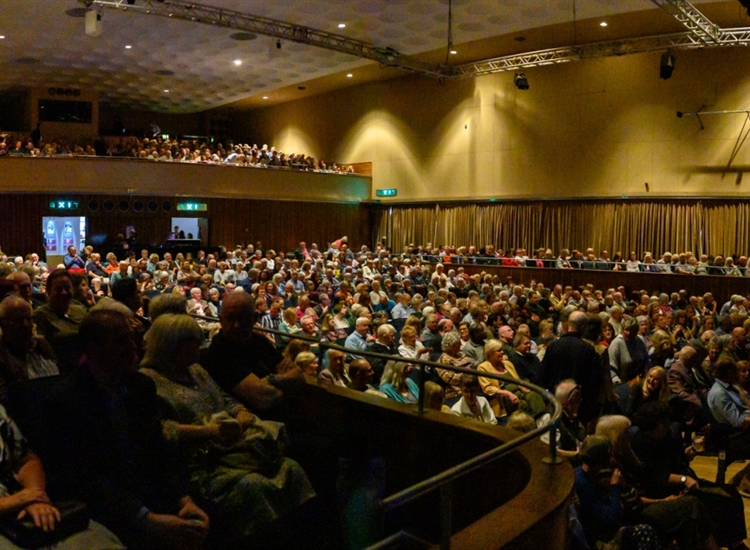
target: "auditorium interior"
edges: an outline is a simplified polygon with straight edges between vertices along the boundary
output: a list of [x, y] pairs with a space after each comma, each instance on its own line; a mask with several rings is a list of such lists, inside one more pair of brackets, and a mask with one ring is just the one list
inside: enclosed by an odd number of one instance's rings
[[[131, 312], [151, 332], [147, 301], [179, 293], [204, 338], [201, 351], [208, 357], [214, 336], [227, 331], [220, 303], [232, 293], [249, 293], [258, 316], [277, 309], [284, 318], [249, 331], [280, 355], [307, 336], [320, 366], [278, 406], [256, 409], [207, 369], [237, 407], [289, 429], [289, 455], [317, 496], [248, 542], [203, 532], [207, 547], [292, 548], [576, 549], [613, 548], [749, 548], [750, 539], [739, 523], [750, 521], [750, 376], [725, 389], [722, 361], [731, 358], [736, 378], [750, 369], [750, 195], [743, 175], [750, 170], [750, 1], [744, 0], [289, 0], [282, 2], [235, 0], [5, 0], [0, 11], [0, 296], [23, 292], [12, 273], [29, 273], [34, 291], [34, 338], [44, 339], [38, 307], [47, 307], [55, 271], [82, 273], [91, 290], [90, 317], [103, 301], [117, 301], [115, 279], [136, 278], [145, 307]], [[645, 434], [659, 406], [669, 408], [669, 431], [707, 496], [702, 497], [682, 475], [685, 491], [652, 492], [645, 460], [631, 472], [617, 460], [625, 438], [636, 452], [661, 448]], [[58, 456], [46, 446], [41, 402], [58, 390], [8, 366], [0, 330], [0, 404], [7, 408], [45, 464]], [[600, 316], [603, 328], [590, 343], [605, 375], [517, 375], [515, 356], [530, 339], [539, 369], [552, 369], [554, 345]], [[324, 376], [344, 345], [347, 365], [363, 358], [400, 380], [395, 401], [382, 386], [356, 391]], [[71, 334], [48, 336], [63, 377], [86, 367], [86, 319]], [[480, 406], [493, 407], [493, 423], [457, 412], [478, 379], [467, 369], [490, 363], [500, 341], [507, 366], [478, 375]], [[629, 488], [641, 507], [614, 529], [597, 522]], [[728, 428], [710, 405], [719, 389], [739, 394], [740, 420]], [[644, 509], [690, 499], [692, 527], [647, 515]], [[397, 361], [408, 320], [416, 318], [417, 340], [434, 351]], [[293, 359], [260, 379], [266, 389], [286, 392], [283, 380], [299, 363]], [[470, 366], [446, 349], [463, 324], [460, 357], [477, 347], [482, 358]], [[636, 364], [635, 340], [645, 343], [642, 370], [632, 377], [615, 349], [620, 340], [629, 364]], [[688, 389], [674, 380], [693, 354], [702, 355]], [[618, 417], [629, 426], [619, 439], [599, 427], [602, 419]], [[357, 350], [347, 347], [363, 320], [374, 325]], [[516, 408], [533, 421], [530, 430], [506, 426]], [[128, 547], [149, 547], [144, 539], [127, 537], [93, 514]], [[443, 410], [428, 405], [427, 383], [444, 392]], [[449, 336], [428, 326], [432, 319], [449, 322], [460, 309]], [[395, 344], [382, 345], [380, 327], [395, 326]], [[594, 464], [605, 442], [613, 457], [606, 467]], [[654, 368], [663, 374], [659, 398], [650, 387]], [[88, 269], [94, 253], [105, 263], [100, 277]], [[10, 322], [12, 305], [0, 310], [0, 329]], [[159, 343], [145, 332], [138, 352]], [[403, 320], [391, 314], [406, 295]], [[301, 325], [311, 316], [318, 327], [308, 334]], [[56, 467], [50, 465], [48, 486], [54, 492]], [[567, 449], [574, 425], [584, 431]], [[21, 379], [13, 392], [6, 369]], [[503, 326], [513, 327], [511, 340], [502, 340]], [[299, 317], [288, 324], [285, 315], [294, 307]], [[580, 390], [583, 406], [571, 404]]]

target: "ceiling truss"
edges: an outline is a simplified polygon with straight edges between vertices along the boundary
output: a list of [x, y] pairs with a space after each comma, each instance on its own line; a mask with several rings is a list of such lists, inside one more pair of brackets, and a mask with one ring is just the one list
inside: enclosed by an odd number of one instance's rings
[[719, 40], [719, 27], [713, 23], [687, 0], [652, 0], [652, 2], [674, 17], [678, 21], [682, 24], [701, 41], [707, 45], [718, 44]]
[[688, 28], [688, 32], [568, 46], [505, 56], [458, 65], [428, 63], [390, 48], [378, 47], [372, 44], [312, 28], [255, 15], [178, 0], [138, 0], [132, 5], [126, 0], [80, 0], [90, 8], [97, 7], [185, 20], [253, 33], [327, 49], [374, 61], [383, 66], [395, 67], [430, 77], [442, 79], [461, 79], [526, 68], [588, 59], [667, 50], [742, 45], [750, 45], [750, 28], [721, 29], [710, 21], [686, 0], [650, 0], [661, 7]]

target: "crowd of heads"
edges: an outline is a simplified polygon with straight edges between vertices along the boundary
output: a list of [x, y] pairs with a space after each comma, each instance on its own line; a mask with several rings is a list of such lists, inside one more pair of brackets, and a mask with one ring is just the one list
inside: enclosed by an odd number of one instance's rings
[[303, 153], [281, 151], [272, 146], [233, 142], [217, 143], [194, 139], [166, 138], [160, 135], [146, 138], [139, 138], [134, 136], [97, 138], [88, 143], [79, 143], [70, 139], [61, 138], [46, 142], [41, 139], [34, 140], [31, 136], [6, 135], [0, 138], [0, 156], [54, 157], [63, 156], [89, 156], [129, 158], [166, 162], [174, 162], [259, 167], [270, 167], [342, 174], [353, 174], [355, 169], [350, 165], [330, 163]]
[[[467, 274], [450, 255], [412, 249], [396, 255], [382, 246], [351, 248], [346, 236], [320, 246], [303, 242], [288, 254], [264, 248], [261, 243], [192, 254], [127, 251], [127, 259], [110, 254], [105, 263], [90, 247], [79, 252], [70, 249], [64, 265], [49, 267], [34, 253], [0, 263], [1, 288], [13, 295], [0, 302], [0, 328], [19, 346], [48, 333], [63, 369], [75, 367], [76, 357], [55, 340], [58, 321], [85, 320], [97, 309], [118, 311], [126, 318], [134, 336], [134, 353], [145, 367], [160, 361], [164, 371], [174, 368], [153, 351], [176, 357], [185, 340], [211, 347], [216, 340], [247, 350], [276, 349], [282, 375], [294, 371], [309, 379], [414, 407], [424, 393], [424, 407], [528, 432], [549, 421], [552, 406], [526, 384], [536, 384], [552, 392], [564, 410], [557, 451], [577, 465], [594, 465], [592, 434], [607, 436], [613, 444], [632, 427], [657, 439], [665, 421], [683, 438], [718, 421], [708, 396], [723, 384], [735, 385], [750, 405], [750, 325], [748, 296], [736, 295], [720, 304], [711, 293], [692, 296], [683, 290], [670, 293], [613, 287], [600, 290], [589, 284], [576, 288], [531, 281], [525, 284], [487, 272]], [[427, 369], [412, 368], [418, 358], [434, 362]], [[130, 364], [135, 362], [120, 345], [117, 355]], [[281, 386], [274, 373], [267, 377], [269, 388]], [[29, 318], [37, 324], [33, 334]]]

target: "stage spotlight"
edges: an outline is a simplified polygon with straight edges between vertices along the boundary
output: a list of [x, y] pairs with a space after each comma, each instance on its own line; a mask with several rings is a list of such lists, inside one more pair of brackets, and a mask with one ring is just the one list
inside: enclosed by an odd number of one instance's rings
[[528, 80], [524, 73], [516, 73], [514, 77], [514, 84], [517, 89], [522, 90], [529, 90], [529, 85]]
[[665, 80], [669, 79], [672, 75], [675, 65], [675, 59], [674, 55], [670, 52], [666, 52], [661, 56], [660, 69], [660, 78]]

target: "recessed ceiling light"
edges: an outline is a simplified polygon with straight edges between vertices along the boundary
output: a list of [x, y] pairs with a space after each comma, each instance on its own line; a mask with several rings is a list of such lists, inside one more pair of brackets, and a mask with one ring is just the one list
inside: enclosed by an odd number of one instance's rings
[[132, 47], [131, 45], [127, 45], [126, 44], [125, 49], [131, 49]]
[[5, 36], [4, 35], [0, 35], [0, 40], [5, 39]]
[[608, 26], [607, 22], [603, 21], [600, 24], [601, 27], [605, 27]]
[[449, 51], [451, 55], [455, 55], [457, 54], [457, 50], [453, 49]]
[[238, 59], [237, 59], [233, 61], [234, 65], [239, 66], [242, 64], [242, 60]]
[[169, 89], [164, 89], [164, 93], [169, 93]]
[[264, 101], [266, 99], [268, 99], [268, 96], [263, 96]]
[[338, 26], [338, 28], [345, 28], [346, 26], [346, 24], [344, 23], [339, 23]]
[[348, 73], [346, 76], [348, 77], [346, 78], [352, 78], [353, 76], [353, 74], [352, 73]]

